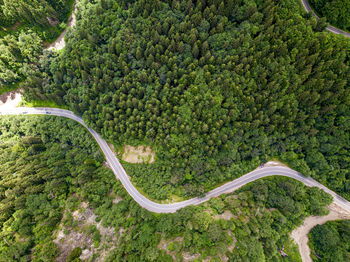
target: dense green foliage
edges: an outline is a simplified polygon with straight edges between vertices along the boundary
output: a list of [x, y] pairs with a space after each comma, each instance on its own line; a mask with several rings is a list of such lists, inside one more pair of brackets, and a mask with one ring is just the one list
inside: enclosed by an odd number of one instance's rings
[[333, 25], [341, 29], [345, 30], [350, 31], [350, 1], [348, 0], [309, 0], [310, 4], [319, 15], [322, 16], [326, 17], [329, 22]]
[[24, 79], [26, 75], [27, 67], [31, 64], [37, 63], [39, 55], [42, 55], [42, 49], [43, 41], [51, 42], [56, 39], [66, 26], [66, 23], [72, 10], [73, 0], [47, 0], [0, 0], [0, 90], [0, 94], [16, 87], [20, 81]]
[[67, 197], [71, 194], [90, 186], [93, 175], [97, 177], [109, 172], [103, 168], [99, 167], [103, 158], [97, 146], [92, 138], [87, 139], [87, 131], [75, 122], [51, 117], [0, 117], [0, 124], [0, 261], [51, 261], [57, 254], [57, 248], [51, 240], [53, 230], [60, 221]]
[[[158, 244], [160, 238], [164, 238], [171, 243], [169, 248], [175, 257], [181, 257], [181, 252], [186, 251], [196, 254], [201, 254], [201, 258], [208, 256], [216, 257], [221, 254], [225, 254], [232, 261], [277, 261], [282, 259], [279, 252], [288, 240], [288, 233], [309, 214], [325, 214], [324, 205], [331, 203], [331, 198], [317, 188], [309, 189], [297, 182], [286, 178], [277, 179], [267, 179], [255, 182], [241, 190], [237, 197], [231, 194], [212, 199], [204, 205], [184, 208], [174, 214], [162, 215], [157, 218], [142, 211], [126, 221], [129, 226], [128, 233], [122, 237], [122, 241], [110, 255], [108, 261], [118, 261], [125, 260], [129, 261], [150, 260], [160, 257], [157, 261], [171, 261], [171, 259], [165, 260], [155, 248]], [[121, 212], [120, 208], [110, 208], [110, 203], [96, 209], [97, 214], [101, 215], [104, 223], [108, 222], [115, 226], [126, 228], [123, 219], [134, 211], [126, 209], [129, 204], [119, 202], [125, 209]], [[229, 211], [235, 216], [227, 220], [220, 218], [214, 218], [216, 214], [220, 214]], [[232, 235], [237, 241], [231, 254], [226, 247], [232, 244]], [[176, 241], [176, 237], [181, 237], [182, 241]], [[293, 261], [286, 257], [284, 261]], [[117, 195], [123, 194], [118, 190]]]
[[38, 24], [42, 26], [49, 26], [53, 24], [56, 24], [65, 20], [70, 11], [69, 5], [67, 5], [67, 2], [73, 2], [69, 0], [0, 0], [0, 27], [7, 27], [12, 25], [16, 22], [22, 22], [28, 24]]
[[13, 35], [7, 35], [0, 39], [0, 51], [1, 49], [0, 57], [0, 93], [5, 86], [12, 85], [19, 81], [24, 77], [26, 68], [24, 64], [31, 63], [35, 63], [38, 61], [38, 57], [42, 52], [42, 47], [41, 43], [42, 41], [36, 33], [32, 31], [22, 31], [17, 37]]
[[150, 166], [141, 166], [127, 168], [135, 182], [154, 198], [163, 199], [174, 193], [184, 196], [198, 195], [220, 183], [237, 177], [273, 157], [287, 161], [292, 167], [306, 175], [311, 175], [322, 183], [347, 197], [350, 191], [349, 148], [350, 109], [349, 80], [350, 75], [349, 54], [350, 42], [344, 38], [322, 31], [324, 25], [318, 23], [315, 18], [302, 17], [297, 0], [253, 1], [230, 0], [174, 1], [122, 1], [102, 0], [91, 3], [85, 0], [78, 11], [78, 25], [69, 38], [64, 52], [55, 57], [43, 59], [25, 86], [27, 99], [47, 99], [66, 104], [74, 111], [82, 115], [88, 124], [110, 141], [121, 145], [143, 143], [152, 145], [157, 151], [157, 164]]
[[81, 260], [79, 258], [82, 253], [82, 249], [79, 247], [77, 247], [73, 249], [70, 253], [66, 260], [66, 262], [80, 262]]
[[[61, 221], [68, 232], [74, 225], [71, 212], [78, 208], [80, 201], [89, 202], [103, 226], [113, 227], [118, 237], [115, 247], [106, 258], [107, 261], [172, 261], [172, 257], [159, 247], [160, 242], [166, 243], [166, 248], [177, 261], [181, 261], [184, 252], [195, 254], [200, 258], [213, 257], [214, 261], [220, 261], [221, 256], [226, 256], [232, 261], [294, 261], [298, 256], [297, 251], [291, 245], [288, 235], [291, 230], [310, 214], [319, 215], [326, 214], [325, 206], [331, 202], [331, 197], [316, 188], [307, 188], [299, 182], [285, 178], [273, 178], [260, 180], [243, 188], [235, 195], [231, 194], [212, 199], [208, 202], [199, 206], [191, 206], [172, 214], [154, 214], [140, 207], [127, 193], [111, 171], [101, 164], [103, 159], [93, 139], [84, 129], [73, 121], [51, 117], [12, 117], [0, 117], [0, 148], [0, 261], [52, 261], [58, 253], [56, 245], [52, 240], [55, 236], [53, 232]], [[85, 246], [72, 246], [67, 258], [78, 262], [77, 256]], [[91, 231], [98, 247], [99, 233], [92, 227]], [[279, 252], [284, 246], [289, 257], [282, 258]], [[234, 214], [225, 218], [216, 215], [228, 212]]]
[[350, 261], [350, 220], [346, 220], [342, 221], [330, 221], [323, 225], [318, 225], [314, 227], [311, 231], [309, 235], [310, 241], [310, 246], [313, 251], [312, 254], [315, 261], [339, 262], [343, 262]]

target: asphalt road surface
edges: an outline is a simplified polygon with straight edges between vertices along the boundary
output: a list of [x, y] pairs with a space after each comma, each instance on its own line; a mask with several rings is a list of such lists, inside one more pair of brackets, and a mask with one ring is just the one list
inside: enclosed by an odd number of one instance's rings
[[88, 129], [99, 145], [105, 156], [107, 161], [115, 175], [121, 182], [126, 190], [139, 205], [152, 212], [161, 213], [172, 213], [180, 209], [189, 205], [197, 205], [206, 201], [213, 197], [216, 197], [222, 194], [232, 192], [245, 185], [258, 179], [270, 176], [283, 176], [295, 179], [303, 183], [307, 186], [311, 187], [315, 186], [322, 189], [333, 196], [334, 202], [344, 209], [350, 212], [350, 202], [341, 197], [334, 192], [327, 188], [310, 177], [306, 177], [290, 168], [279, 166], [258, 168], [251, 172], [208, 192], [203, 198], [195, 198], [184, 201], [171, 204], [160, 204], [152, 201], [143, 196], [133, 185], [122, 166], [104, 139], [92, 129], [87, 127], [83, 120], [70, 111], [56, 108], [28, 108], [20, 107], [0, 112], [0, 114], [5, 115], [51, 115], [69, 118], [75, 120]]
[[[327, 30], [333, 33], [337, 34], [341, 34], [347, 37], [350, 37], [350, 33], [348, 33], [344, 31], [339, 29], [332, 26], [327, 26]], [[311, 12], [318, 20], [320, 18], [315, 14], [307, 0], [301, 0], [302, 3], [304, 7], [307, 12]]]

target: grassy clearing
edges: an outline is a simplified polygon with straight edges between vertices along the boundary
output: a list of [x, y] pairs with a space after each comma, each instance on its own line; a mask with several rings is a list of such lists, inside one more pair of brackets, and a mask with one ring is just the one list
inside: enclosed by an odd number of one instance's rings
[[59, 105], [53, 101], [34, 100], [33, 100], [33, 101], [26, 102], [28, 101], [22, 101], [20, 105], [20, 106], [31, 107], [50, 107], [54, 108], [69, 109], [67, 106], [63, 105]]

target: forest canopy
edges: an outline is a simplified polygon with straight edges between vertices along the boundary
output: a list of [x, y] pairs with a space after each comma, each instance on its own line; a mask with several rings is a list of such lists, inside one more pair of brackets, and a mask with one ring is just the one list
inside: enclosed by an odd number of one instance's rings
[[[310, 188], [297, 181], [284, 177], [263, 179], [247, 185], [233, 194], [222, 195], [198, 206], [190, 206], [170, 214], [157, 214], [149, 212], [134, 201], [106, 165], [97, 144], [85, 128], [74, 121], [52, 116], [1, 116], [0, 121], [0, 261], [53, 261], [63, 252], [59, 242], [55, 241], [60, 229], [67, 238], [72, 232], [79, 231], [79, 240], [86, 238], [93, 238], [94, 255], [90, 249], [91, 260], [102, 260], [101, 254], [105, 254], [104, 261], [180, 261], [190, 254], [202, 260], [221, 261], [224, 256], [231, 261], [299, 261], [300, 257], [296, 247], [289, 238], [289, 233], [309, 215], [323, 215], [327, 213], [326, 206], [332, 201], [332, 197], [318, 188]], [[101, 243], [100, 226], [86, 228], [79, 225], [75, 217], [88, 206], [96, 215], [92, 221], [114, 232], [115, 239], [107, 241], [108, 247]], [[88, 251], [91, 247], [79, 241], [67, 240], [69, 252], [66, 259], [77, 259], [83, 251]], [[289, 256], [284, 258], [279, 251], [283, 249]]]
[[0, 118], [0, 261], [52, 261], [59, 251], [52, 241], [53, 231], [61, 219], [67, 197], [74, 192], [78, 192], [81, 184], [88, 186], [92, 176], [102, 176], [109, 171], [102, 168], [103, 156], [94, 140], [88, 136], [87, 130], [73, 121], [60, 118], [46, 117], [14, 117], [1, 117]]
[[332, 25], [344, 30], [349, 31], [350, 31], [350, 1], [346, 0], [309, 0], [309, 1], [311, 5], [317, 13], [319, 15], [323, 17], [326, 17], [327, 19]]
[[78, 24], [68, 39], [66, 47], [61, 54], [43, 57], [24, 85], [26, 99], [48, 99], [68, 106], [108, 140], [116, 144], [150, 144], [157, 152], [157, 162], [152, 165], [133, 165], [128, 170], [134, 182], [150, 196], [157, 199], [166, 199], [172, 194], [188, 197], [201, 194], [219, 183], [236, 178], [271, 158], [278, 158], [305, 175], [311, 175], [320, 182], [346, 197], [350, 197], [350, 168], [349, 164], [350, 132], [349, 56], [350, 40], [324, 31], [325, 25], [303, 12], [297, 0], [253, 1], [227, 0], [179, 1], [175, 0], [159, 1], [148, 0], [122, 1], [103, 0], [92, 2], [85, 0], [78, 10]]
[[[323, 225], [316, 225], [311, 231], [309, 235], [310, 241], [310, 247], [313, 251], [313, 255], [316, 261], [343, 262], [350, 261], [350, 220], [345, 220], [341, 221], [330, 221]], [[314, 255], [317, 254], [317, 257]]]
[[69, 5], [66, 4], [73, 1], [70, 0], [0, 0], [0, 27], [8, 27], [12, 25], [16, 22], [23, 22], [29, 24], [38, 24], [42, 26], [48, 26], [56, 24], [65, 20], [70, 11]]
[[73, 0], [14, 0], [0, 0], [0, 94], [7, 91], [17, 88], [19, 83], [24, 80], [27, 74], [28, 67], [37, 63], [39, 57], [42, 53], [45, 42], [51, 42], [56, 39], [65, 28], [68, 18], [72, 11]]

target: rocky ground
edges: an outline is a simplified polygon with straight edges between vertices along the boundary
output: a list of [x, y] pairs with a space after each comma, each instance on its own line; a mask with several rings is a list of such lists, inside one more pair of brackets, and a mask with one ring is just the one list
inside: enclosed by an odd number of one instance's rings
[[87, 203], [83, 202], [78, 210], [74, 211], [72, 214], [72, 222], [67, 226], [67, 213], [60, 224], [59, 229], [56, 233], [56, 237], [54, 241], [57, 245], [59, 250], [59, 255], [56, 259], [57, 262], [65, 262], [67, 257], [74, 248], [79, 247], [82, 249], [82, 253], [80, 257], [81, 260], [86, 261], [92, 259], [92, 261], [103, 261], [108, 252], [117, 245], [120, 232], [115, 232], [114, 228], [102, 226], [101, 222], [96, 222], [96, 216], [93, 211], [93, 209], [89, 207]]

